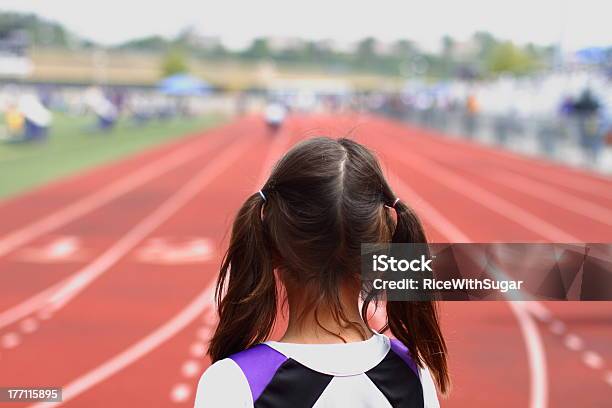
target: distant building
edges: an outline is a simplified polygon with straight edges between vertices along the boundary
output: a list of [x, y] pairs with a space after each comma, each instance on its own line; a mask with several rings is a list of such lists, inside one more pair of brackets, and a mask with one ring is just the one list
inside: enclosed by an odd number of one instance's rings
[[14, 30], [6, 32], [0, 32], [0, 77], [13, 78], [21, 78], [30, 75], [33, 69], [33, 65], [28, 56], [29, 42], [28, 34], [23, 30]]

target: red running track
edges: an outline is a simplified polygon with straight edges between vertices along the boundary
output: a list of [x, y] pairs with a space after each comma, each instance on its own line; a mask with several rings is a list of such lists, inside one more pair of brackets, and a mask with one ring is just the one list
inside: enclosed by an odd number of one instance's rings
[[[316, 135], [351, 136], [377, 150], [399, 196], [414, 206], [424, 220], [431, 239], [439, 241], [612, 241], [612, 180], [513, 155], [375, 117], [292, 117], [279, 135], [269, 136], [259, 118], [248, 118], [45, 187], [0, 205], [0, 385], [64, 386], [64, 405], [78, 407], [113, 406], [192, 406], [197, 379], [206, 366], [205, 345], [214, 321], [210, 292], [233, 215], [245, 197], [258, 189], [275, 159], [298, 140]], [[536, 402], [557, 406], [605, 406], [612, 398], [612, 324], [610, 303], [554, 303], [513, 306], [505, 302], [475, 303], [452, 302], [442, 306], [444, 328], [449, 344], [454, 390], [444, 406], [528, 406]], [[194, 243], [189, 258], [179, 251]]]

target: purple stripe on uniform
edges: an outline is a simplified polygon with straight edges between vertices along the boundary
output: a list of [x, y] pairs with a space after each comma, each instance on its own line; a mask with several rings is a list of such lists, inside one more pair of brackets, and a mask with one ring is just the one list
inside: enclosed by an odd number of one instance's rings
[[264, 344], [258, 344], [248, 349], [233, 355], [229, 357], [240, 367], [246, 378], [249, 384], [253, 398], [253, 403], [257, 400], [271, 380], [278, 369], [288, 358], [269, 346]]
[[396, 339], [390, 339], [390, 344], [391, 350], [397, 354], [415, 373], [420, 378], [417, 366], [413, 359], [412, 359], [406, 346], [400, 341]]

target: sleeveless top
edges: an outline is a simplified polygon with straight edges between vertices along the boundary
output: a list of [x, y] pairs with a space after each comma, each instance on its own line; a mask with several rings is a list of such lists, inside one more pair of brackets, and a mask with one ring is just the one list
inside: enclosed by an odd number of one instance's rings
[[400, 341], [375, 333], [370, 339], [360, 342], [341, 344], [303, 344], [272, 342], [261, 343], [213, 364], [202, 376], [198, 388], [195, 407], [202, 408], [223, 406], [229, 408], [236, 407], [274, 408], [283, 407], [349, 407], [356, 408], [383, 407], [388, 408], [439, 407], [434, 384], [427, 369], [419, 369], [410, 356], [406, 347]]

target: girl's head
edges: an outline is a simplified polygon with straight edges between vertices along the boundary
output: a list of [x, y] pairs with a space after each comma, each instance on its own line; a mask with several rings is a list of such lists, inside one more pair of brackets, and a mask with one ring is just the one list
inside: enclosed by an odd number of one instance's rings
[[[360, 289], [361, 243], [386, 242], [425, 243], [426, 239], [421, 223], [411, 209], [396, 197], [389, 185], [375, 156], [364, 146], [347, 139], [314, 138], [296, 145], [277, 163], [261, 191], [251, 195], [242, 206], [234, 222], [230, 244], [221, 267], [217, 288], [217, 297], [220, 320], [209, 349], [212, 360], [216, 361], [266, 339], [273, 328], [277, 314], [277, 275], [285, 286], [299, 287], [302, 297], [308, 299], [306, 310], [329, 312], [342, 325], [352, 324], [346, 316], [341, 299], [341, 290], [348, 288]], [[386, 306], [388, 329], [408, 347], [414, 359], [430, 368], [442, 392], [447, 391], [449, 383], [446, 364], [446, 347], [439, 328], [435, 305], [431, 302], [388, 302]], [[361, 312], [367, 325], [366, 313], [369, 301], [366, 297]]]

